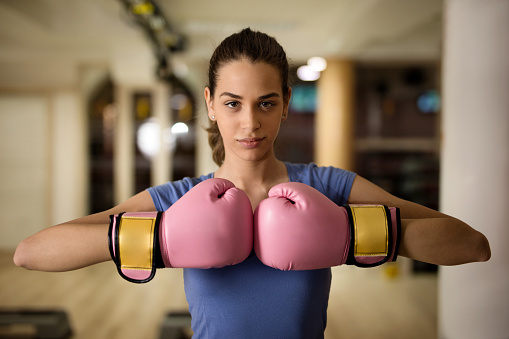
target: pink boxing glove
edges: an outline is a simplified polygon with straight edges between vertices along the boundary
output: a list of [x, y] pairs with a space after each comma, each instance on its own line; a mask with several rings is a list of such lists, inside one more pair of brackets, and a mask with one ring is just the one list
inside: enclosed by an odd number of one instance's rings
[[110, 217], [109, 241], [110, 253], [121, 276], [131, 282], [142, 283], [150, 281], [154, 277], [156, 268], [170, 267], [179, 268], [218, 268], [239, 263], [245, 260], [251, 252], [253, 245], [253, 214], [250, 201], [246, 194], [227, 180], [214, 178], [203, 181], [191, 189], [165, 212], [146, 212], [124, 213]]
[[301, 183], [291, 182], [274, 186], [269, 192], [269, 197], [261, 202], [255, 211], [254, 233], [255, 231], [254, 246], [257, 256], [266, 265], [283, 270], [307, 270], [325, 268], [345, 264], [350, 264], [362, 267], [373, 267], [388, 261], [395, 261], [399, 245], [400, 227], [399, 209], [378, 205], [347, 205], [340, 207], [316, 189]]

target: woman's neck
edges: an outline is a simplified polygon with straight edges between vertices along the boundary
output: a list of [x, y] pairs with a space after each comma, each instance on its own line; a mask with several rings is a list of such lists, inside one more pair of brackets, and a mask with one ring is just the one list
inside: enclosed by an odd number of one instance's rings
[[213, 175], [217, 178], [222, 178], [230, 180], [238, 188], [242, 189], [249, 197], [254, 212], [260, 202], [268, 197], [269, 190], [275, 185], [289, 181], [287, 169], [284, 163], [274, 157], [261, 161], [240, 161], [230, 162], [226, 161]]
[[214, 176], [220, 178], [224, 178], [231, 181], [238, 187], [245, 190], [251, 190], [257, 187], [259, 188], [264, 187], [268, 189], [279, 183], [286, 182], [289, 180], [287, 170], [285, 164], [281, 161], [274, 157], [260, 161], [238, 161], [234, 162], [225, 160], [222, 166], [215, 172]]

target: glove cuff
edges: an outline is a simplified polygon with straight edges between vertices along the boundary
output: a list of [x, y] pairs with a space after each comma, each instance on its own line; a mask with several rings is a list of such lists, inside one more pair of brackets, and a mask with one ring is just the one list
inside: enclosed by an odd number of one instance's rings
[[162, 212], [137, 212], [135, 213], [124, 213], [110, 216], [109, 239], [109, 246], [110, 254], [115, 264], [120, 275], [125, 279], [131, 282], [138, 283], [145, 283], [153, 279], [157, 268], [163, 267], [159, 243], [159, 227]]
[[395, 207], [389, 208], [383, 205], [345, 205], [349, 217], [350, 233], [350, 244], [348, 256], [346, 264], [354, 265], [360, 267], [372, 267], [380, 265], [386, 262], [396, 261], [400, 238], [400, 231], [401, 227], [400, 222], [399, 209]]

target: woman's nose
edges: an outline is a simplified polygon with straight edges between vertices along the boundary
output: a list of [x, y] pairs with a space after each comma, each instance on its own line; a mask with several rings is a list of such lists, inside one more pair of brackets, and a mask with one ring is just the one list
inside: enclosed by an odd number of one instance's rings
[[255, 130], [259, 128], [261, 125], [257, 115], [254, 109], [246, 109], [244, 112], [242, 119], [242, 123], [241, 127], [245, 129], [251, 130]]

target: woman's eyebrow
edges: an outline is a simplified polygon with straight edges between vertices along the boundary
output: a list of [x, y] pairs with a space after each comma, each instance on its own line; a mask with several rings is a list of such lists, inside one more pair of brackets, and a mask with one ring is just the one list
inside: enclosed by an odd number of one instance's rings
[[274, 92], [267, 94], [259, 97], [258, 99], [260, 100], [267, 99], [273, 97], [280, 97], [280, 95], [278, 93]]
[[[262, 100], [274, 97], [280, 97], [279, 93], [273, 92], [262, 96], [258, 97], [258, 100]], [[237, 95], [229, 92], [224, 92], [220, 94], [220, 98], [222, 96], [226, 96], [237, 99], [243, 99], [242, 96]]]
[[228, 96], [232, 98], [238, 99], [242, 99], [242, 97], [238, 95], [228, 92], [224, 92], [220, 94], [220, 98], [222, 96]]

